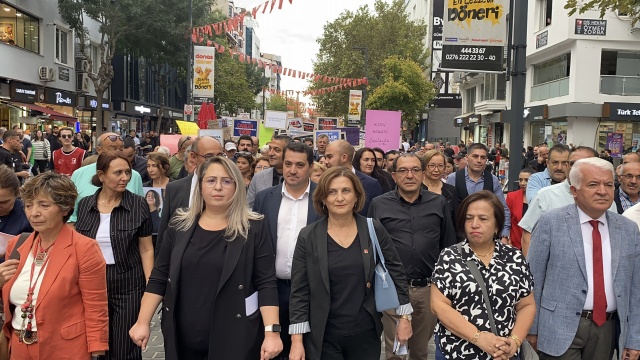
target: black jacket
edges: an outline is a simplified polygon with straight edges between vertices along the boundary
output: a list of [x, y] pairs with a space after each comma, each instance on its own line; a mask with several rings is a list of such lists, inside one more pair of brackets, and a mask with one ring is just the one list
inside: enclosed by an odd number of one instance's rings
[[[294, 254], [292, 268], [292, 280], [290, 302], [290, 324], [299, 324], [308, 322], [311, 330], [303, 335], [303, 340], [306, 358], [312, 360], [319, 360], [321, 356], [322, 346], [326, 323], [329, 314], [331, 297], [329, 286], [327, 243], [328, 217], [324, 218], [302, 229], [298, 238]], [[374, 319], [378, 336], [382, 333], [381, 314], [376, 311], [373, 282], [375, 266], [373, 256], [373, 249], [370, 240], [366, 217], [355, 214], [363, 259], [363, 267], [366, 283], [361, 285], [367, 289], [363, 305]], [[397, 289], [399, 300], [401, 305], [409, 304], [408, 286], [404, 269], [390, 237], [382, 225], [378, 220], [374, 220], [374, 226], [385, 259], [385, 263]]]
[[185, 208], [189, 206], [191, 186], [193, 175], [186, 176], [187, 177], [174, 181], [168, 183], [165, 192], [163, 202], [163, 209], [159, 226], [158, 231], [155, 249], [155, 256], [157, 257], [162, 245], [164, 234], [168, 227], [169, 222], [171, 218], [179, 208]]

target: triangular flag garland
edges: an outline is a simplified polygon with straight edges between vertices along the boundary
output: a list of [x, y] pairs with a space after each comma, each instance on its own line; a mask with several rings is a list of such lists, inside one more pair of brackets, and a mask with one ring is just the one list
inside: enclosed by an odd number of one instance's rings
[[[218, 35], [220, 35], [224, 32], [231, 32], [237, 30], [242, 26], [245, 16], [249, 16], [256, 19], [258, 13], [265, 14], [268, 8], [270, 14], [274, 9], [277, 2], [278, 6], [278, 10], [282, 9], [284, 0], [266, 0], [265, 2], [253, 7], [251, 11], [246, 11], [223, 21], [193, 28], [192, 31], [192, 38], [197, 39], [205, 34], [212, 36], [213, 32]], [[287, 0], [291, 5], [293, 0]]]
[[310, 73], [283, 67], [261, 59], [257, 59], [234, 50], [233, 48], [218, 44], [210, 40], [206, 40], [203, 38], [198, 38], [194, 43], [202, 45], [211, 46], [215, 47], [218, 53], [223, 53], [228, 52], [232, 58], [236, 59], [241, 62], [251, 64], [255, 64], [259, 67], [269, 69], [274, 72], [284, 76], [288, 76], [296, 78], [331, 84], [337, 84], [339, 85], [320, 89], [305, 91], [305, 95], [319, 95], [324, 93], [346, 89], [368, 84], [368, 80], [366, 77], [360, 78], [342, 78]]

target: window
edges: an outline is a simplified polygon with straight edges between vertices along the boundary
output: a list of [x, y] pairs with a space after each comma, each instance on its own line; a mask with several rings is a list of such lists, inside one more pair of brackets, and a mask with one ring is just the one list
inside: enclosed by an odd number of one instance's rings
[[504, 74], [485, 74], [483, 100], [505, 100], [506, 96], [506, 79]]
[[566, 54], [561, 56], [537, 65], [534, 65], [534, 73], [533, 86], [569, 77], [570, 73], [570, 54]]
[[640, 52], [629, 52], [610, 50], [603, 50], [601, 56], [601, 66], [600, 75], [640, 76]]
[[539, 30], [547, 26], [551, 25], [552, 20], [553, 0], [539, 0], [540, 8]]
[[18, 47], [38, 54], [40, 49], [39, 30], [39, 19], [26, 14], [6, 3], [0, 2], [0, 43]]
[[69, 63], [69, 44], [71, 36], [66, 30], [56, 26], [55, 35], [55, 57], [56, 61], [66, 65], [70, 64]]
[[100, 49], [98, 45], [93, 45], [93, 43], [90, 47], [90, 54], [92, 62], [92, 70], [91, 68], [92, 73], [97, 74], [99, 70], [100, 64]]
[[466, 95], [464, 103], [465, 103], [465, 110], [464, 110], [466, 113], [473, 112], [475, 107], [476, 99], [476, 87], [473, 87], [466, 90]]

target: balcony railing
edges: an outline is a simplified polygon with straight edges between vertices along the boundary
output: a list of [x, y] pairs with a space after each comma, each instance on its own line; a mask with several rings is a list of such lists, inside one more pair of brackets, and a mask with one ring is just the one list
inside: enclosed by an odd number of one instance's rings
[[531, 91], [531, 101], [536, 101], [545, 100], [551, 98], [568, 95], [569, 93], [569, 77], [563, 78], [544, 83], [538, 85], [532, 86]]
[[600, 94], [619, 95], [627, 96], [630, 95], [640, 95], [640, 77], [636, 76], [621, 76], [601, 75], [600, 88]]

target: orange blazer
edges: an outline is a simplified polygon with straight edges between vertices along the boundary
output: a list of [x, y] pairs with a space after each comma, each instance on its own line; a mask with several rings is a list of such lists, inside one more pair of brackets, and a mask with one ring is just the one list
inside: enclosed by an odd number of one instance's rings
[[[35, 312], [38, 340], [41, 345], [39, 357], [41, 360], [52, 359], [89, 359], [91, 352], [108, 350], [108, 314], [106, 278], [106, 263], [97, 242], [78, 233], [69, 226], [64, 224], [50, 253], [51, 257], [44, 273], [36, 304]], [[11, 325], [13, 313], [10, 309], [9, 296], [11, 288], [16, 280], [16, 275], [1, 288], [6, 320], [3, 328], [4, 334], [10, 337], [13, 330]], [[16, 274], [20, 273], [30, 252], [36, 233], [30, 235], [19, 249], [20, 261]], [[6, 254], [8, 260], [18, 239], [18, 236], [9, 241]]]

